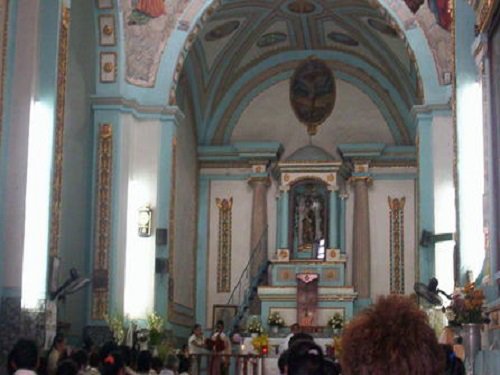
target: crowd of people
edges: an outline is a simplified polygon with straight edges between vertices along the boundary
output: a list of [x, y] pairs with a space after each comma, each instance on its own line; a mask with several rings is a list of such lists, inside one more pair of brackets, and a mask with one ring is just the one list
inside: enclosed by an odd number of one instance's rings
[[[428, 323], [427, 316], [410, 298], [398, 294], [380, 298], [375, 304], [359, 313], [344, 330], [342, 337], [342, 352], [337, 360], [326, 355], [310, 334], [300, 332], [300, 325], [292, 324], [291, 331], [280, 348], [281, 353], [278, 362], [279, 373], [289, 375], [461, 375], [465, 374], [463, 362], [450, 345], [439, 344], [434, 331]], [[218, 321], [211, 337], [204, 338], [202, 326], [196, 324], [188, 341], [176, 355], [169, 355], [164, 362], [147, 351], [141, 351], [133, 355], [130, 348], [109, 342], [97, 350], [93, 347], [77, 350], [68, 355], [64, 336], [56, 335], [51, 349], [42, 362], [35, 341], [24, 339], [19, 340], [8, 355], [8, 375], [168, 375], [189, 374], [196, 375], [202, 372], [212, 375], [228, 375], [231, 371], [241, 373], [241, 368], [230, 367], [232, 348], [240, 346], [241, 336], [238, 330], [226, 336], [223, 321]], [[208, 358], [202, 369], [200, 360], [201, 356]]]

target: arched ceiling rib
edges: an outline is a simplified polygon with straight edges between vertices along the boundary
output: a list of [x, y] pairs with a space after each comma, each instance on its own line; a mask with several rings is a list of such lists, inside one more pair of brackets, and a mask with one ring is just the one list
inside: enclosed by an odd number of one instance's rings
[[[296, 67], [301, 61], [289, 57], [289, 52], [295, 52], [304, 56], [320, 55], [328, 57], [326, 61], [334, 70], [341, 66], [343, 80], [349, 81], [366, 93], [380, 106], [397, 144], [413, 144], [415, 132], [409, 116], [412, 106], [422, 102], [418, 72], [413, 55], [402, 35], [389, 20], [385, 19], [367, 0], [301, 0], [259, 1], [237, 0], [224, 2], [211, 17], [198, 37], [187, 57], [183, 74], [193, 96], [199, 143], [203, 144], [222, 143], [229, 138], [223, 133], [234, 125], [234, 115], [220, 111], [236, 109], [256, 86], [252, 83], [272, 78], [267, 69], [274, 68], [275, 74], [290, 71], [290, 67], [279, 69], [272, 65], [275, 58], [290, 59]], [[295, 4], [295, 9], [313, 10], [302, 13], [291, 10]], [[240, 82], [242, 76], [248, 76], [247, 83]], [[247, 75], [255, 70], [256, 76]], [[262, 67], [257, 73], [256, 66]]]

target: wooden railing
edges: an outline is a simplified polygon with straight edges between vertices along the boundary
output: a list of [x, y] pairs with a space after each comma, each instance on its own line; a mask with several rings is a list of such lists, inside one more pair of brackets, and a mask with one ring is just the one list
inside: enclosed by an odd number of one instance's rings
[[261, 355], [247, 354], [248, 355], [236, 354], [203, 353], [205, 354], [193, 354], [189, 357], [191, 361], [189, 375], [265, 375], [264, 364], [263, 362], [266, 357]]

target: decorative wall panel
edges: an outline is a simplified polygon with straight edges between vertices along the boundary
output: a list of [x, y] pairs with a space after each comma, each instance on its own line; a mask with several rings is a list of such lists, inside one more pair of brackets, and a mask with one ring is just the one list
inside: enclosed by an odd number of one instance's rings
[[216, 204], [219, 210], [219, 221], [218, 244], [217, 276], [217, 292], [221, 293], [226, 292], [230, 292], [231, 284], [231, 247], [232, 225], [232, 213], [233, 197], [226, 199], [216, 198]]
[[389, 195], [388, 202], [390, 210], [390, 292], [395, 293], [404, 294], [405, 290], [404, 285], [404, 217], [405, 197], [399, 198], [391, 198]]
[[111, 198], [112, 176], [112, 125], [105, 123], [100, 126], [98, 143], [97, 164], [97, 200], [95, 235], [95, 246], [93, 267], [92, 300], [92, 319], [103, 320], [108, 308], [109, 280], [109, 257], [111, 234]]

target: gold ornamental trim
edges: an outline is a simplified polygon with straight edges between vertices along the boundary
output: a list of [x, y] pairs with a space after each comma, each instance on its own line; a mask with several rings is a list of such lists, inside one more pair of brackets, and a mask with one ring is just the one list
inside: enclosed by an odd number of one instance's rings
[[389, 214], [390, 228], [390, 293], [405, 294], [405, 274], [404, 239], [404, 210], [406, 198], [392, 198], [388, 195], [388, 203], [390, 210]]
[[69, 37], [70, 9], [63, 6], [59, 30], [58, 58], [57, 79], [56, 115], [55, 132], [55, 140], [53, 166], [54, 170], [52, 178], [52, 200], [51, 204], [50, 235], [50, 239], [49, 252], [51, 257], [57, 256], [58, 252], [60, 225], [60, 212], [62, 197], [63, 148], [64, 122], [66, 83], [68, 64], [68, 49]]
[[217, 292], [220, 293], [231, 292], [231, 263], [232, 241], [232, 214], [233, 198], [231, 197], [227, 199], [216, 198], [216, 204], [219, 210], [219, 227], [218, 238], [217, 273]]
[[94, 276], [92, 286], [92, 319], [97, 320], [103, 320], [108, 311], [109, 289], [109, 255], [111, 239], [111, 203], [112, 181], [112, 154], [113, 148], [112, 125], [108, 123], [102, 123], [99, 130], [97, 159], [96, 208], [95, 244], [93, 266], [93, 272]]
[[476, 12], [476, 20], [478, 31], [482, 33], [487, 31], [491, 24], [495, 10], [500, 2], [495, 0], [480, 0]]

